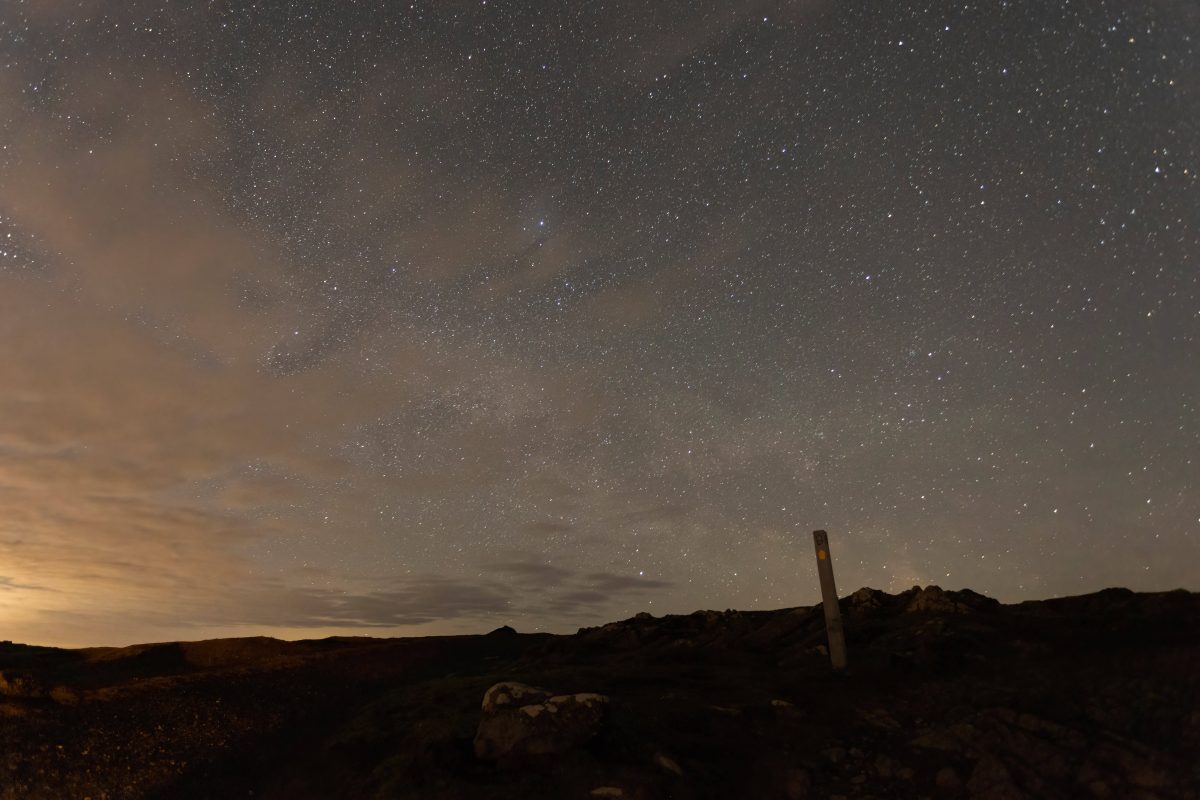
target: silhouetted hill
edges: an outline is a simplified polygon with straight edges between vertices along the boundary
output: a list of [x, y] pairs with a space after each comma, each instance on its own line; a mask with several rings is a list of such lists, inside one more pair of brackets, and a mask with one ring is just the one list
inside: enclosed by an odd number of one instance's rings
[[290, 643], [262, 637], [71, 650], [0, 643], [0, 798], [574, 798], [980, 798], [1197, 798], [1200, 785], [1200, 596], [1182, 591], [1148, 594], [1112, 589], [1084, 596], [1003, 605], [978, 593], [925, 587], [894, 595], [865, 587], [840, 601], [848, 636], [849, 670], [835, 675], [827, 663], [821, 606], [765, 611], [705, 611], [656, 618], [646, 614], [565, 636], [519, 634], [505, 627], [486, 635], [403, 639], [338, 638]]

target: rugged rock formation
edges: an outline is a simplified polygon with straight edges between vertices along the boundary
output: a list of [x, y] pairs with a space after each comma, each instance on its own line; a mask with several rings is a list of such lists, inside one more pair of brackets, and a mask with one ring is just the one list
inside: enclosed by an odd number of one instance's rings
[[609, 697], [593, 693], [557, 694], [516, 682], [502, 682], [494, 685], [485, 693], [482, 705], [483, 714], [473, 743], [475, 754], [480, 758], [491, 760], [565, 752], [585, 743], [595, 735], [606, 715]]
[[997, 601], [969, 590], [947, 592], [934, 584], [923, 588], [916, 587], [900, 596], [908, 597], [906, 611], [911, 613], [930, 612], [942, 614], [965, 614], [973, 612], [989, 611], [1000, 605]]

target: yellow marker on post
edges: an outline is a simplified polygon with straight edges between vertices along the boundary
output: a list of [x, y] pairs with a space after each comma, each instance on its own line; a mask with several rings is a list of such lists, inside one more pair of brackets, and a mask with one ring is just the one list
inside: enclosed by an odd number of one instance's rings
[[836, 670], [846, 669], [846, 648], [840, 610], [829, 551], [828, 536], [824, 530], [817, 530], [813, 532], [818, 564], [818, 571], [822, 595], [822, 603], [826, 625], [831, 665]]

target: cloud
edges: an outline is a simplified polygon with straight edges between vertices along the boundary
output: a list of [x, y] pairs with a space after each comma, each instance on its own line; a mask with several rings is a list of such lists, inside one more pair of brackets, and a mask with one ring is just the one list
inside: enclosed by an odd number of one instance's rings
[[271, 624], [289, 628], [328, 627], [396, 628], [464, 618], [486, 618], [507, 612], [512, 608], [511, 595], [497, 587], [441, 576], [427, 576], [396, 583], [383, 590], [357, 594], [338, 591], [314, 589], [291, 590], [260, 598], [267, 608], [241, 621], [257, 624]]
[[606, 621], [615, 613], [622, 613], [627, 610], [631, 602], [670, 588], [674, 584], [669, 581], [605, 572], [594, 572], [579, 576], [563, 591], [552, 593], [541, 600], [538, 609], [541, 614], [573, 619], [579, 621]]
[[0, 592], [7, 591], [23, 590], [42, 591], [54, 591], [46, 587], [32, 584], [18, 583], [13, 578], [5, 576], [0, 576]]
[[637, 593], [670, 587], [672, 582], [648, 578], [642, 576], [622, 575], [606, 572], [593, 572], [584, 576], [585, 583], [597, 591], [609, 594]]
[[612, 597], [609, 593], [593, 590], [576, 590], [556, 596], [555, 601], [559, 603], [580, 606], [588, 606], [599, 607], [612, 601]]
[[511, 577], [514, 582], [520, 586], [544, 589], [557, 586], [573, 576], [574, 572], [550, 564], [530, 561], [522, 562], [504, 562], [491, 566], [492, 570]]
[[622, 513], [616, 516], [616, 520], [621, 523], [635, 525], [652, 525], [658, 522], [667, 522], [686, 518], [690, 513], [688, 508], [682, 504], [668, 503]]
[[[98, 643], [191, 625], [322, 629], [467, 624], [474, 616], [602, 613], [606, 603], [671, 585], [602, 571], [620, 560], [611, 526], [668, 526], [685, 512], [646, 499], [645, 465], [671, 464], [664, 406], [629, 407], [631, 378], [616, 338], [649, 335], [679, 293], [700, 283], [688, 258], [730, 258], [752, 231], [683, 249], [649, 263], [636, 217], [675, 206], [656, 192], [657, 173], [631, 179], [648, 201], [589, 208], [592, 198], [564, 175], [514, 175], [510, 164], [457, 135], [468, 113], [494, 117], [496, 151], [532, 146], [531, 163], [553, 149], [504, 102], [480, 100], [488, 67], [464, 66], [430, 44], [381, 57], [358, 90], [316, 109], [330, 78], [300, 52], [246, 53], [247, 76], [214, 91], [205, 54], [173, 46], [209, 21], [207, 10], [155, 12], [155, 37], [134, 32], [137, 6], [80, 16], [61, 3], [39, 2], [31, 10], [39, 35], [21, 44], [0, 83], [7, 151], [0, 165], [0, 226], [18, 267], [0, 271], [0, 472], [0, 621], [47, 643], [59, 636], [56, 620], [76, 626], [75, 641]], [[55, 40], [70, 35], [98, 42], [92, 57], [47, 69], [35, 42]], [[535, 536], [548, 558], [486, 557], [507, 536]], [[573, 301], [564, 284], [586, 287], [613, 262], [641, 278], [605, 281]], [[718, 24], [706, 17], [687, 47], [703, 47]]]
[[576, 526], [568, 523], [552, 521], [547, 520], [529, 523], [520, 527], [520, 531], [524, 534], [531, 534], [535, 536], [559, 536], [572, 533], [576, 530]]

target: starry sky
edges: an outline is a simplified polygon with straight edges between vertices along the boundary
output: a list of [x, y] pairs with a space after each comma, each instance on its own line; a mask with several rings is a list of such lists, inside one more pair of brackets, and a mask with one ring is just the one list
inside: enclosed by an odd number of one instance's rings
[[11, 0], [0, 5], [0, 638], [71, 646], [261, 634], [289, 637], [483, 632], [499, 625], [564, 632], [636, 614], [796, 606], [819, 601], [811, 530], [829, 530], [839, 588], [969, 587], [1009, 602], [1123, 586], [1139, 590], [1200, 589], [1200, 8], [1189, 0], [1018, 2], [762, 1], [183, 2]]

